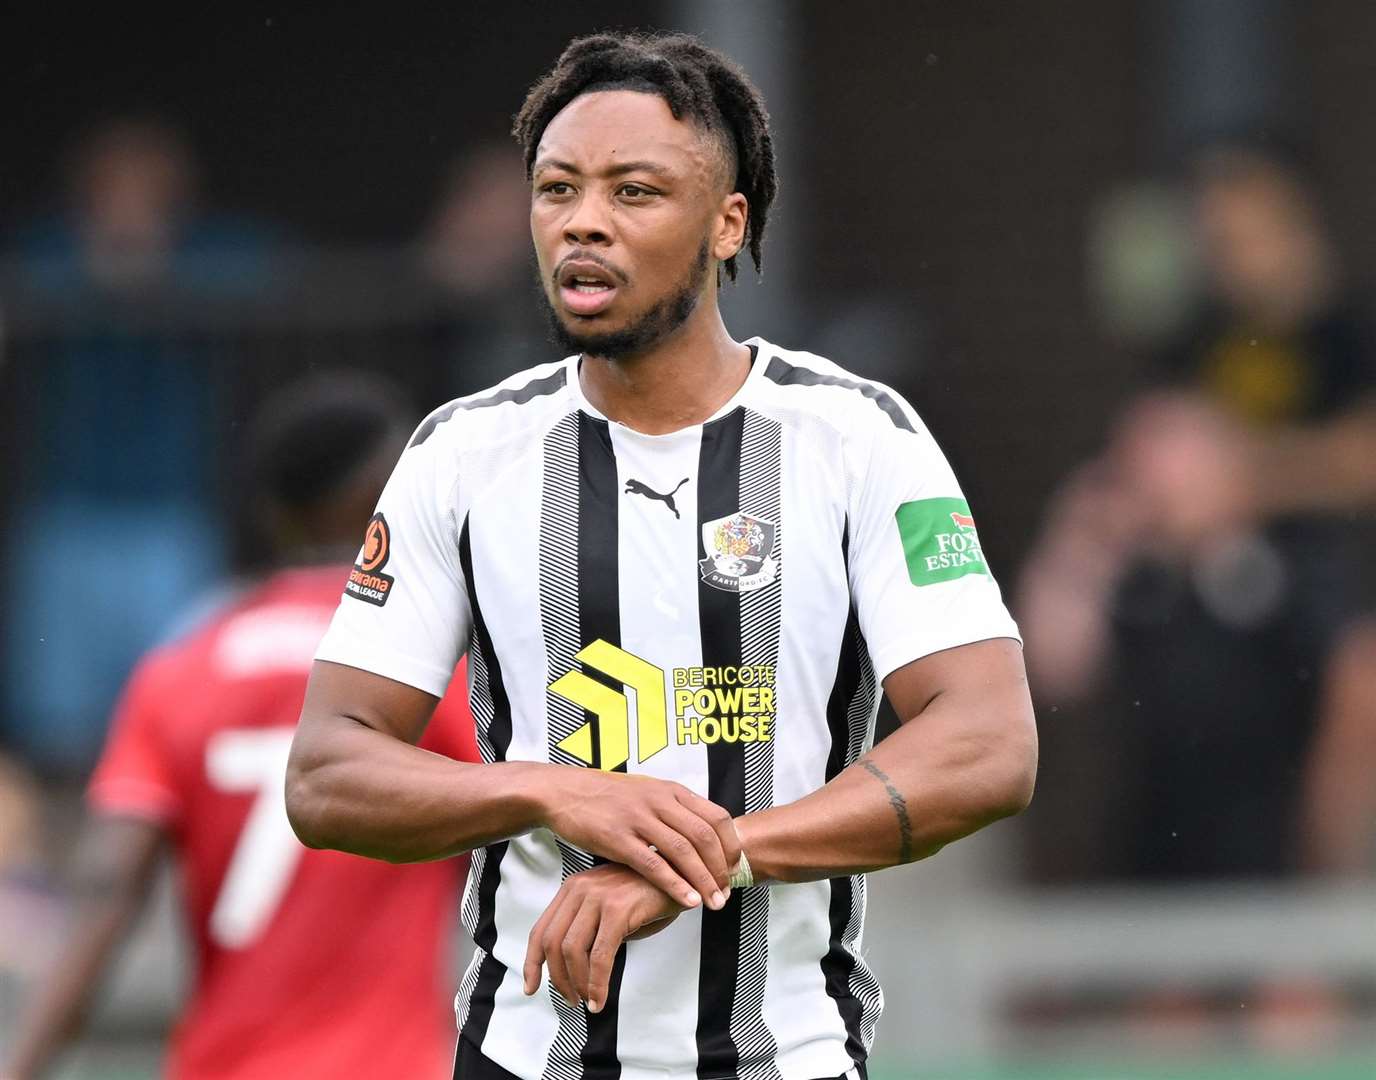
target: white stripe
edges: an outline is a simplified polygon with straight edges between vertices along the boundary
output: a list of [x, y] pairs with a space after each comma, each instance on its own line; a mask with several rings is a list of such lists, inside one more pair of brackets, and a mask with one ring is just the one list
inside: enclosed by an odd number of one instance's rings
[[[622, 647], [666, 671], [665, 709], [670, 728], [668, 748], [641, 762], [633, 734], [628, 772], [673, 779], [705, 797], [708, 790], [707, 748], [677, 745], [672, 692], [672, 670], [701, 664], [696, 560], [700, 557], [697, 530], [697, 480], [701, 427], [651, 439], [614, 423], [610, 432], [618, 466], [619, 563]], [[682, 914], [669, 928], [649, 938], [628, 943], [620, 999], [618, 1048], [623, 1080], [663, 1080], [662, 1061], [671, 1060], [695, 1062], [701, 911]], [[691, 478], [673, 496], [678, 519], [665, 503], [625, 491], [627, 479], [637, 479], [656, 492], [667, 493], [685, 477]]]
[[[783, 432], [784, 473], [781, 497], [787, 513], [789, 569], [785, 579], [778, 681], [789, 702], [778, 724], [773, 794], [777, 805], [795, 801], [824, 785], [830, 736], [826, 726], [826, 710], [835, 677], [844, 620], [850, 602], [839, 541], [845, 526], [844, 507], [809, 495], [844, 483], [840, 454], [829, 452], [826, 428], [810, 431], [802, 441], [791, 424]], [[769, 936], [771, 975], [764, 1002], [764, 1016], [780, 1048], [781, 1064], [817, 1052], [817, 1039], [825, 1039], [827, 1061], [804, 1076], [839, 1075], [850, 1062], [843, 1049], [847, 1032], [827, 991], [820, 961], [828, 949], [830, 882], [774, 887]], [[790, 717], [807, 718], [807, 723], [790, 722]]]

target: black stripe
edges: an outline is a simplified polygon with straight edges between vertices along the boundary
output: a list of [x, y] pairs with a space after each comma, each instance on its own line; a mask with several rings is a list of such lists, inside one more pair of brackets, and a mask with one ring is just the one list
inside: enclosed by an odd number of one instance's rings
[[[862, 1004], [850, 989], [851, 977], [856, 965], [855, 958], [844, 945], [844, 936], [853, 914], [855, 890], [852, 878], [831, 878], [829, 909], [830, 938], [828, 950], [821, 961], [826, 991], [834, 1000], [846, 1031], [846, 1049], [853, 1061], [862, 1065], [866, 1057], [861, 1036]], [[847, 767], [850, 743], [850, 707], [859, 691], [863, 672], [860, 651], [865, 647], [853, 601], [849, 609], [838, 656], [836, 673], [826, 709], [827, 725], [832, 739], [824, 778], [829, 782]], [[848, 580], [849, 521], [841, 538], [841, 552]]]
[[[580, 412], [578, 416], [579, 502], [578, 564], [580, 641], [585, 645], [599, 639], [620, 646], [618, 531], [619, 484], [608, 424]], [[622, 1072], [617, 1053], [619, 997], [625, 962], [625, 944], [621, 945], [613, 967], [607, 1000], [600, 1012], [587, 1014], [587, 1039], [582, 1054], [585, 1080], [617, 1080]], [[594, 756], [600, 743], [596, 717], [588, 712], [587, 721], [594, 725]], [[602, 674], [586, 668], [584, 673], [598, 679]], [[621, 692], [621, 683], [613, 681], [608, 683]]]
[[899, 404], [891, 395], [870, 383], [821, 373], [790, 364], [776, 356], [771, 358], [765, 373], [766, 378], [781, 385], [832, 386], [855, 390], [876, 403], [896, 427], [911, 432], [916, 431]]
[[[826, 715], [831, 744], [826, 767], [825, 780], [830, 783], [845, 767], [849, 744], [849, 708], [860, 684], [861, 668], [858, 646], [861, 637], [856, 609], [852, 600], [843, 633], [832, 690], [828, 700]], [[841, 552], [847, 580], [849, 576], [849, 520], [846, 521], [841, 540]]]
[[[481, 878], [478, 885], [479, 911], [474, 938], [476, 945], [486, 952], [471, 998], [464, 1030], [467, 1037], [481, 1047], [493, 1010], [495, 995], [506, 974], [507, 967], [492, 955], [497, 938], [495, 922], [495, 895], [501, 879], [500, 866], [509, 845], [503, 841], [488, 847]], [[468, 519], [465, 518], [459, 541], [459, 555], [473, 618], [473, 638], [471, 648], [480, 650], [486, 663], [493, 715], [488, 731], [495, 761], [504, 761], [512, 738], [512, 720], [510, 702], [504, 686], [500, 664], [478, 600], [474, 577]]]
[[[703, 908], [696, 1039], [698, 1051], [697, 1075], [703, 1080], [736, 1075], [740, 1056], [731, 1038], [730, 1025], [738, 975], [742, 890], [735, 890], [721, 912]], [[745, 410], [739, 409], [703, 427], [698, 478], [698, 535], [705, 523], [737, 513], [740, 507], [739, 475]], [[741, 628], [739, 595], [716, 588], [699, 580], [699, 609], [703, 667], [741, 664]], [[723, 741], [707, 745], [709, 785], [708, 798], [737, 816], [744, 811], [744, 762], [738, 746]]]
[[506, 403], [523, 404], [535, 398], [555, 393], [566, 385], [567, 369], [562, 366], [552, 374], [532, 381], [520, 387], [501, 390], [482, 398], [453, 401], [434, 412], [421, 424], [408, 447], [415, 447], [424, 443], [439, 425], [451, 419], [456, 412], [490, 407]]
[[826, 991], [836, 1002], [838, 1012], [846, 1029], [846, 1051], [858, 1065], [864, 1062], [866, 1057], [861, 1036], [862, 1002], [850, 991], [850, 980], [856, 965], [855, 958], [844, 945], [843, 934], [852, 917], [854, 889], [850, 878], [835, 878], [830, 881], [829, 921], [831, 930], [828, 950], [821, 960]]

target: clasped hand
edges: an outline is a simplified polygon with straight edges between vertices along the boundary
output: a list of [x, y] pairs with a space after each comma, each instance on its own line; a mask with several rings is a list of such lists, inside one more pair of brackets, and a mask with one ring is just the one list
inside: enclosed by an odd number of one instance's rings
[[742, 848], [730, 813], [680, 784], [649, 777], [571, 768], [560, 787], [557, 803], [546, 815], [546, 825], [564, 840], [611, 862], [567, 878], [530, 933], [524, 972], [526, 994], [538, 990], [542, 966], [548, 966], [552, 985], [572, 1004], [581, 998], [594, 1013], [603, 1006], [615, 956], [624, 939], [657, 933], [684, 910], [703, 903], [716, 910], [727, 903], [730, 871], [738, 864]]
[[542, 967], [547, 965], [551, 984], [572, 1006], [586, 1000], [590, 1012], [599, 1012], [605, 1002], [616, 954], [624, 940], [649, 936], [667, 927], [686, 908], [628, 867], [616, 864], [604, 864], [568, 877], [531, 931], [523, 970], [525, 994], [534, 994], [540, 986]]

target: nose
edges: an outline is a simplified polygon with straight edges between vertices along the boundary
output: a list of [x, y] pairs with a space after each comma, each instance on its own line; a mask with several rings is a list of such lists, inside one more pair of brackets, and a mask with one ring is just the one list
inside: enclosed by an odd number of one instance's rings
[[594, 193], [589, 192], [584, 194], [574, 203], [564, 224], [564, 235], [567, 242], [576, 245], [605, 244], [611, 242], [613, 232], [609, 209]]

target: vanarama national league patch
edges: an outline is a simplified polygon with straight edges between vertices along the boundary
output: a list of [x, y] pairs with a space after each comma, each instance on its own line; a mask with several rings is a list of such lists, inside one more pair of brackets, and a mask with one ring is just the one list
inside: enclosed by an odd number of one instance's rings
[[911, 582], [918, 587], [954, 580], [971, 573], [988, 574], [973, 517], [965, 500], [956, 498], [933, 498], [904, 503], [898, 507], [895, 515]]
[[395, 580], [392, 576], [381, 572], [390, 555], [390, 530], [383, 513], [374, 513], [368, 524], [359, 558], [351, 571], [345, 586], [345, 594], [380, 607], [385, 604]]

